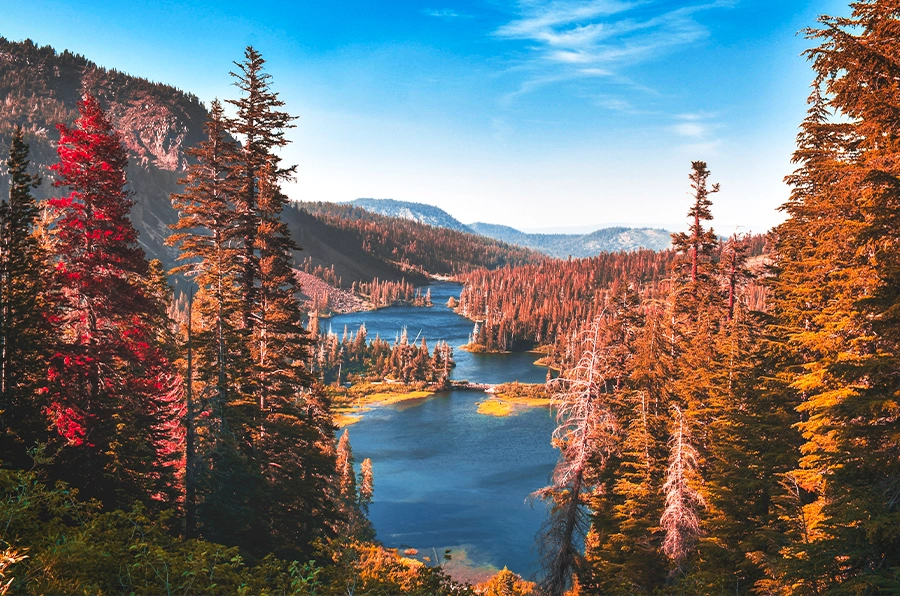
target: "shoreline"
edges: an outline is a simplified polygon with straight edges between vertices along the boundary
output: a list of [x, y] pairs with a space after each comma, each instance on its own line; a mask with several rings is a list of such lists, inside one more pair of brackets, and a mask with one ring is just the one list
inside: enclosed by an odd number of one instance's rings
[[477, 403], [478, 407], [477, 412], [482, 415], [501, 417], [513, 415], [524, 409], [539, 407], [551, 407], [551, 401], [543, 384], [530, 384], [515, 382], [498, 385], [486, 391], [489, 397], [482, 401]]
[[420, 400], [433, 396], [439, 389], [427, 386], [421, 387], [397, 383], [377, 382], [366, 382], [338, 389], [332, 386], [326, 389], [333, 401], [332, 415], [335, 426], [339, 429], [348, 427], [363, 419], [365, 413], [375, 408], [402, 403], [408, 401]]
[[510, 354], [513, 352], [509, 351], [490, 349], [486, 348], [478, 344], [469, 343], [458, 347], [457, 349], [471, 353], [476, 354]]

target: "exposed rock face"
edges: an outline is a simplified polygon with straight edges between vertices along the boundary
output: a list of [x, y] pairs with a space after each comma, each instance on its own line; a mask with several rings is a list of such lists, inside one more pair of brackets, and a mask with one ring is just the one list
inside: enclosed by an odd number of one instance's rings
[[370, 310], [374, 310], [374, 306], [369, 302], [347, 291], [335, 287], [314, 276], [301, 271], [296, 271], [295, 274], [302, 290], [303, 296], [300, 297], [307, 303], [307, 307], [311, 308], [316, 307], [319, 312], [326, 313], [343, 314]]
[[[33, 162], [44, 177], [44, 183], [36, 193], [39, 198], [46, 198], [66, 191], [53, 187], [49, 166], [56, 162], [57, 123], [71, 123], [77, 116], [77, 102], [85, 91], [95, 95], [107, 111], [129, 152], [128, 180], [136, 202], [131, 216], [140, 234], [140, 242], [150, 258], [160, 258], [168, 268], [174, 263], [176, 252], [162, 244], [169, 233], [167, 226], [178, 218], [171, 206], [169, 195], [180, 190], [177, 180], [184, 173], [188, 160], [185, 149], [200, 142], [207, 111], [197, 97], [167, 86], [99, 67], [85, 58], [68, 52], [58, 53], [49, 46], [37, 47], [30, 41], [15, 43], [0, 37], [0, 95], [3, 99], [0, 117], [0, 159], [4, 159], [14, 125], [21, 125], [25, 128]], [[5, 175], [0, 177], [0, 194], [9, 192]]]

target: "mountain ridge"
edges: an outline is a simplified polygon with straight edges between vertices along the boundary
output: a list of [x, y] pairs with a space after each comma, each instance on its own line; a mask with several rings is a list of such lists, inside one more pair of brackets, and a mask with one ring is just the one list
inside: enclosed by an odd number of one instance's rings
[[359, 198], [348, 202], [348, 204], [390, 217], [396, 217], [416, 221], [438, 227], [442, 227], [462, 232], [473, 232], [470, 228], [441, 208], [423, 203], [402, 201], [391, 199]]
[[665, 250], [671, 245], [670, 232], [661, 228], [617, 226], [601, 228], [582, 234], [557, 234], [527, 233], [506, 225], [479, 222], [464, 224], [441, 208], [423, 203], [384, 199], [361, 198], [344, 203], [381, 215], [406, 219], [434, 226], [472, 233], [534, 250], [555, 258], [577, 258], [595, 256], [603, 252], [628, 252], [642, 249]]

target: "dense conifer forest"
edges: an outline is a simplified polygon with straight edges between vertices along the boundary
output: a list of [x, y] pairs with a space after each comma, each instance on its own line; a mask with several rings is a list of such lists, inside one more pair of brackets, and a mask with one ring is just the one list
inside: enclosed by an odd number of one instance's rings
[[429, 225], [406, 219], [390, 218], [350, 205], [331, 203], [309, 203], [299, 202], [294, 204], [296, 208], [305, 210], [333, 226], [354, 232], [362, 239], [362, 245], [366, 251], [397, 264], [405, 271], [441, 275], [453, 275], [481, 268], [492, 269], [508, 265], [519, 265], [542, 261], [546, 257], [534, 251], [474, 234]]
[[[814, 81], [797, 142], [784, 221], [766, 236], [719, 238], [714, 231], [716, 175], [703, 160], [685, 164], [687, 229], [673, 236], [673, 249], [561, 261], [467, 234], [384, 218], [351, 207], [290, 203], [281, 188], [295, 170], [279, 156], [295, 119], [281, 100], [261, 55], [251, 46], [235, 65], [236, 98], [213, 102], [171, 204], [178, 216], [165, 240], [178, 257], [173, 271], [145, 255], [130, 215], [136, 201], [128, 189], [126, 144], [100, 99], [87, 88], [75, 114], [42, 106], [58, 119], [55, 165], [47, 172], [36, 169], [30, 147], [48, 144], [33, 128], [12, 127], [4, 153], [7, 192], [0, 204], [0, 594], [56, 594], [533, 595], [644, 594], [900, 594], [900, 325], [900, 127], [900, 6], [889, 0], [858, 0], [850, 18], [821, 17], [819, 27], [806, 31]], [[301, 211], [358, 238], [365, 252], [414, 275], [454, 275], [466, 285], [457, 309], [480, 324], [470, 347], [491, 350], [543, 349], [559, 377], [547, 379], [557, 425], [550, 442], [560, 453], [548, 485], [534, 494], [550, 512], [538, 541], [544, 569], [534, 584], [505, 569], [476, 587], [453, 580], [438, 559], [426, 564], [380, 545], [367, 515], [379, 481], [368, 458], [356, 470], [349, 432], [338, 438], [326, 382], [338, 385], [350, 376], [445, 384], [454, 362], [451, 345], [368, 339], [365, 327], [338, 335], [318, 333], [318, 313], [302, 304], [294, 254], [302, 245], [287, 223]], [[401, 298], [425, 307], [431, 300], [400, 280], [377, 281], [374, 276], [341, 282], [382, 305]], [[176, 307], [171, 273], [191, 281]], [[325, 279], [338, 273], [310, 260], [308, 268]], [[54, 187], [49, 200], [36, 196], [45, 175]]]

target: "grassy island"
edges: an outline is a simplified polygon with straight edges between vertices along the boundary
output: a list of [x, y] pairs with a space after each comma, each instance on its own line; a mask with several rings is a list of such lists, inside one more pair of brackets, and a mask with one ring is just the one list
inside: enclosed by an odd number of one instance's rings
[[425, 398], [434, 394], [438, 389], [427, 384], [421, 383], [363, 382], [349, 387], [329, 386], [327, 390], [333, 402], [334, 422], [340, 428], [351, 425], [362, 419], [364, 413], [378, 406], [391, 405], [403, 402]]
[[544, 384], [530, 384], [514, 382], [499, 385], [488, 391], [492, 395], [488, 399], [478, 403], [478, 414], [501, 417], [512, 415], [522, 408], [539, 407], [546, 407], [550, 405], [550, 399]]

